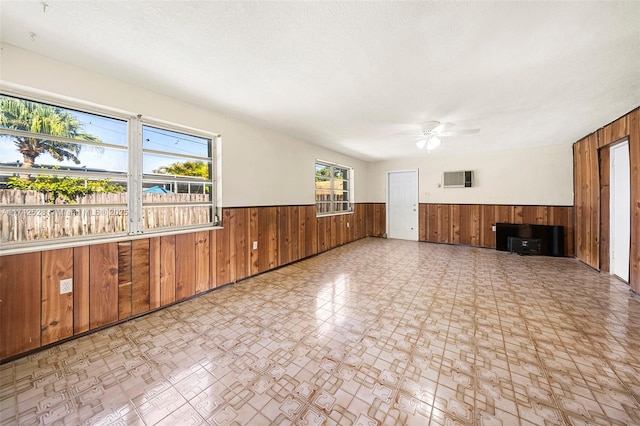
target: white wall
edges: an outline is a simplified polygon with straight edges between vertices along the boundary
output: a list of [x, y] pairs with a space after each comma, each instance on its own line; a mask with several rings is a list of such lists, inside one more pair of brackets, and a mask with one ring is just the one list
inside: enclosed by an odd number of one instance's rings
[[[222, 134], [222, 207], [246, 206], [314, 204], [313, 165], [316, 158], [352, 166], [355, 172], [355, 202], [384, 202], [386, 198], [386, 170], [419, 169], [420, 203], [573, 205], [572, 145], [448, 155], [434, 153], [418, 158], [367, 163], [242, 121], [231, 119], [220, 113], [205, 109], [98, 74], [50, 59], [3, 43], [0, 55], [0, 75], [3, 87], [18, 88], [39, 92], [49, 98], [64, 98], [116, 109], [207, 131]], [[475, 187], [462, 189], [439, 189], [442, 171], [473, 170], [475, 174]]]
[[[384, 202], [386, 198], [386, 171], [410, 169], [419, 169], [419, 198], [421, 203], [490, 204], [541, 205], [573, 205], [573, 174], [572, 145], [555, 145], [542, 147], [449, 155], [440, 155], [436, 152], [419, 158], [383, 161], [369, 164], [367, 192], [363, 201], [372, 202]], [[443, 171], [474, 170], [474, 188], [439, 188]]]
[[222, 114], [202, 108], [95, 73], [47, 58], [10, 45], [1, 44], [0, 63], [0, 75], [2, 87], [27, 91], [31, 94], [44, 95], [48, 100], [69, 98], [70, 101], [88, 103], [154, 118], [215, 133], [222, 134], [222, 207], [314, 204], [314, 160], [318, 158], [354, 167], [355, 176], [355, 201], [363, 201], [367, 179], [367, 163], [251, 124], [228, 118]]

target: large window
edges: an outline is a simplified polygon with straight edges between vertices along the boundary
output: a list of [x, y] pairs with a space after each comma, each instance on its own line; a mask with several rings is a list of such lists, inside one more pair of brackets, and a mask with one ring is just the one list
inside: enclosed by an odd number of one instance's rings
[[216, 135], [184, 130], [179, 127], [152, 124], [143, 118], [100, 114], [0, 94], [0, 248], [7, 249], [44, 242], [115, 237], [189, 227], [213, 226], [216, 220], [214, 168]]
[[353, 170], [349, 167], [317, 160], [315, 166], [315, 189], [316, 215], [326, 215], [331, 214], [346, 213], [351, 211], [352, 178]]

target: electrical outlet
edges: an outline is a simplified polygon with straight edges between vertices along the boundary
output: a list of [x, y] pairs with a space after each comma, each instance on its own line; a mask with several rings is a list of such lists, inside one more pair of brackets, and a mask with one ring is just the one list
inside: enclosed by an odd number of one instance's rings
[[258, 246], [258, 241], [253, 241], [253, 250], [257, 250]]
[[496, 227], [494, 224], [492, 227], [492, 231], [495, 232], [496, 232]]
[[349, 222], [346, 222], [346, 227], [349, 228], [350, 226]]
[[70, 278], [66, 279], [60, 280], [60, 294], [64, 294], [71, 293], [73, 290], [73, 283], [72, 278]]

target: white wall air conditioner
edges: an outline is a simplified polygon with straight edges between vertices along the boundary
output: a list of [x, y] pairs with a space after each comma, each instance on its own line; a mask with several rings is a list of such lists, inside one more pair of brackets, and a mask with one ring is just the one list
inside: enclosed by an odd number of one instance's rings
[[442, 180], [443, 184], [443, 188], [458, 188], [473, 187], [473, 171], [452, 171], [450, 172], [443, 172], [443, 176]]

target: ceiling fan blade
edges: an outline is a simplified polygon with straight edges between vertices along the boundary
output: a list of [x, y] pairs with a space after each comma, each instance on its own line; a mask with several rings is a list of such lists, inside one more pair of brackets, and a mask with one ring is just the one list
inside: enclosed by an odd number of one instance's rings
[[429, 121], [424, 123], [423, 124], [422, 122], [421, 127], [424, 132], [430, 132], [434, 130], [436, 128], [442, 124], [438, 121]]
[[442, 123], [440, 124], [431, 130], [432, 133], [437, 134], [441, 134], [449, 129], [455, 125], [451, 123]]
[[408, 130], [410, 131], [405, 131], [398, 133], [393, 134], [393, 136], [413, 136], [418, 137], [422, 135], [422, 132], [419, 130]]
[[473, 134], [477, 133], [481, 130], [479, 129], [465, 129], [461, 130], [454, 130], [438, 133], [439, 136], [453, 136], [469, 134]]

